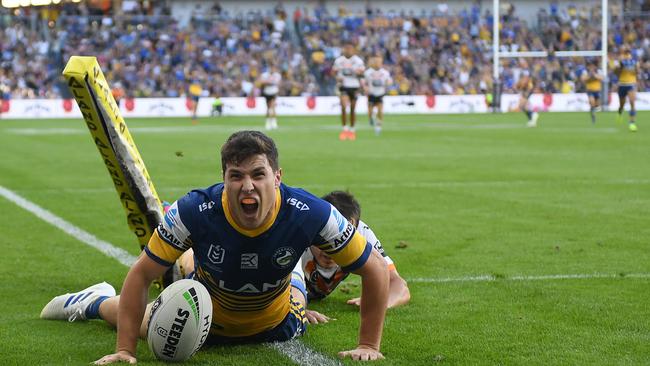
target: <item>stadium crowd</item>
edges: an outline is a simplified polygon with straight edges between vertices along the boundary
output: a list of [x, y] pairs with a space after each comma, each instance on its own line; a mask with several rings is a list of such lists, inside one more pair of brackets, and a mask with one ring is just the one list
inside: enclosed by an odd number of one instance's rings
[[[490, 91], [492, 87], [492, 16], [489, 7], [476, 4], [453, 15], [445, 4], [439, 4], [435, 11], [388, 13], [369, 7], [362, 13], [351, 13], [342, 7], [333, 15], [323, 6], [299, 8], [289, 14], [280, 4], [271, 12], [254, 11], [244, 14], [228, 14], [217, 5], [196, 12], [185, 27], [169, 15], [171, 10], [153, 3], [148, 9], [135, 7], [118, 18], [103, 15], [106, 11], [70, 4], [31, 12], [15, 13], [0, 9], [0, 91], [4, 98], [66, 97], [68, 92], [60, 76], [66, 60], [72, 55], [93, 55], [97, 57], [107, 77], [119, 93], [135, 97], [173, 97], [186, 95], [189, 84], [197, 80], [203, 85], [203, 95], [244, 96], [259, 94], [258, 76], [272, 64], [279, 65], [283, 78], [279, 95], [331, 95], [335, 93], [335, 80], [332, 70], [333, 60], [340, 55], [343, 41], [350, 39], [357, 43], [359, 56], [366, 60], [373, 55], [381, 55], [394, 80], [387, 94], [476, 94]], [[503, 51], [600, 50], [600, 8], [583, 5], [561, 7], [554, 2], [538, 11], [535, 24], [529, 24], [518, 16], [515, 6], [504, 2], [502, 10], [501, 42]], [[538, 91], [566, 93], [585, 90], [579, 80], [589, 58], [550, 58], [521, 59], [502, 59], [503, 92], [512, 92], [520, 75], [527, 69], [538, 81]], [[624, 17], [621, 9], [613, 8], [608, 45], [614, 59], [618, 48], [624, 43], [629, 44], [640, 61], [645, 75], [639, 75], [639, 91], [650, 91], [650, 22]], [[616, 82], [616, 76], [611, 72], [609, 81]]]

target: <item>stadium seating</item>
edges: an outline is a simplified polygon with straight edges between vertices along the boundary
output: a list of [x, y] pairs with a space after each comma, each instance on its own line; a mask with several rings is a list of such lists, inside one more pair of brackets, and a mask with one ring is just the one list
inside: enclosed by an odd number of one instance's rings
[[[490, 6], [475, 4], [449, 15], [443, 8], [408, 15], [368, 8], [361, 12], [352, 12], [342, 8], [333, 13], [324, 7], [307, 6], [292, 13], [277, 5], [272, 11], [252, 10], [244, 14], [229, 14], [217, 6], [192, 15], [188, 22], [180, 22], [162, 2], [151, 2], [151, 9], [134, 9], [118, 16], [108, 16], [99, 9], [70, 4], [44, 9], [0, 10], [0, 92], [5, 99], [69, 97], [59, 74], [70, 55], [96, 55], [109, 80], [133, 97], [175, 97], [185, 95], [191, 76], [201, 81], [204, 95], [247, 96], [251, 84], [269, 63], [279, 63], [284, 79], [280, 95], [333, 95], [335, 91], [332, 64], [344, 39], [356, 39], [362, 58], [377, 54], [384, 56], [385, 65], [394, 77], [394, 83], [389, 89], [390, 95], [429, 94], [481, 94], [491, 90], [491, 40], [492, 18]], [[550, 5], [542, 8], [533, 16], [520, 17], [513, 5], [502, 10], [501, 42], [504, 51], [534, 50], [539, 51], [600, 49], [600, 8]], [[583, 92], [579, 77], [588, 60], [584, 58], [566, 59], [544, 59], [529, 59], [527, 64], [504, 58], [502, 75], [505, 94], [511, 92], [522, 70], [527, 67], [540, 81], [538, 92]], [[615, 12], [610, 29], [609, 50], [615, 50], [624, 42], [630, 43], [645, 66], [650, 66], [650, 27], [640, 19], [626, 18]], [[650, 90], [648, 75], [641, 75], [640, 91]], [[617, 81], [612, 73], [609, 80]]]

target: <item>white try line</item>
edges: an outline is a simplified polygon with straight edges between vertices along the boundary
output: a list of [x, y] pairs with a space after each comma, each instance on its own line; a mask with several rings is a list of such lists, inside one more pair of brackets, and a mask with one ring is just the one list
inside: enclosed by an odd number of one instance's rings
[[[68, 234], [78, 240], [98, 250], [105, 255], [115, 259], [122, 264], [129, 267], [136, 261], [137, 257], [132, 255], [126, 251], [98, 238], [90, 233], [80, 228], [47, 210], [0, 185], [0, 195], [43, 220]], [[296, 339], [289, 342], [267, 344], [268, 348], [273, 348], [301, 366], [315, 365], [336, 366], [342, 365], [338, 361], [321, 354], [311, 349]]]
[[122, 264], [129, 267], [134, 263], [137, 258], [126, 251], [98, 238], [90, 233], [57, 216], [51, 212], [24, 198], [4, 187], [0, 185], [0, 195], [24, 209], [32, 213], [46, 222], [56, 227], [82, 242], [98, 250], [104, 254], [115, 259]]

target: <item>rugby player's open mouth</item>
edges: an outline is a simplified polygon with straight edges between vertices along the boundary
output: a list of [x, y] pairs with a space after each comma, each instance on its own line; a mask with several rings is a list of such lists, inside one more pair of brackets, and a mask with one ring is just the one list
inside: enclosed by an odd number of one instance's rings
[[257, 201], [253, 198], [242, 198], [240, 202], [243, 212], [247, 215], [254, 215], [258, 212], [257, 211], [259, 205]]

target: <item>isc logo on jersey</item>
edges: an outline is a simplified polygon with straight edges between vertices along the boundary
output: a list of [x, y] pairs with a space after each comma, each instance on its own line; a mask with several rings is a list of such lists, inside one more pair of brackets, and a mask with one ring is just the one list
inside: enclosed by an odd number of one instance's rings
[[355, 231], [354, 226], [350, 223], [332, 206], [328, 221], [325, 226], [321, 231], [320, 235], [331, 244], [328, 252], [336, 252], [346, 245], [354, 233]]
[[286, 202], [290, 205], [295, 207], [301, 211], [305, 211], [309, 210], [309, 206], [301, 201], [300, 201], [295, 198], [288, 198]]

